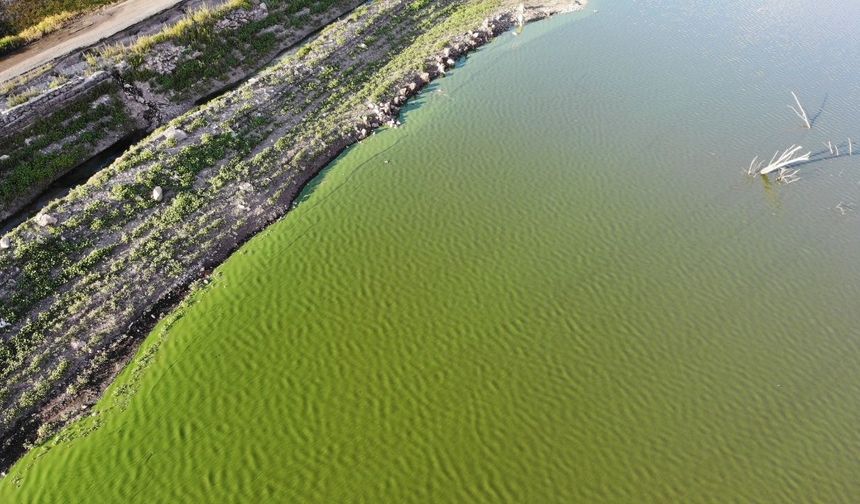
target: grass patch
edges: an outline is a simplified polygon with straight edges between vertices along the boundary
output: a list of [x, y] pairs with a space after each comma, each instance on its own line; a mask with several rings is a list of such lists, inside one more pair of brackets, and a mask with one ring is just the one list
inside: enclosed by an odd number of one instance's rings
[[[277, 50], [279, 37], [268, 30], [280, 27], [303, 28], [311, 21], [307, 13], [320, 14], [340, 4], [345, 4], [346, 0], [272, 0], [268, 2], [268, 15], [257, 21], [250, 21], [234, 29], [216, 30], [217, 23], [238, 9], [250, 10], [256, 6], [249, 0], [232, 0], [216, 8], [205, 6], [191, 13], [187, 17], [156, 34], [139, 39], [131, 45], [113, 45], [102, 48], [97, 53], [88, 55], [87, 60], [92, 68], [101, 68], [104, 64], [125, 60], [135, 69], [133, 79], [140, 81], [150, 81], [161, 91], [174, 93], [175, 98], [181, 99], [213, 82], [221, 80], [237, 69], [245, 69], [256, 65]], [[175, 70], [165, 75], [161, 75], [145, 67], [144, 63], [158, 46], [168, 43], [183, 49]]]
[[[0, 140], [0, 151], [9, 157], [0, 162], [0, 206], [5, 205], [79, 163], [89, 155], [92, 147], [96, 144], [110, 131], [127, 130], [131, 120], [117, 98], [93, 108], [92, 101], [100, 96], [116, 94], [118, 90], [112, 83], [95, 88], [73, 104], [40, 121], [23, 131]], [[69, 138], [76, 135], [76, 140], [55, 151], [46, 151], [48, 147]]]
[[76, 15], [76, 12], [63, 11], [58, 13], [47, 16], [34, 25], [30, 26], [18, 33], [13, 35], [8, 35], [0, 38], [0, 55], [7, 54], [39, 39], [46, 35], [59, 29], [68, 21]]
[[27, 45], [63, 27], [68, 21], [76, 16], [104, 5], [116, 3], [120, 0], [12, 0], [6, 2], [0, 10], [1, 17], [0, 22], [0, 56], [7, 54]]
[[10, 108], [26, 103], [41, 93], [38, 89], [28, 89], [20, 93], [11, 95], [7, 99], [7, 106]]

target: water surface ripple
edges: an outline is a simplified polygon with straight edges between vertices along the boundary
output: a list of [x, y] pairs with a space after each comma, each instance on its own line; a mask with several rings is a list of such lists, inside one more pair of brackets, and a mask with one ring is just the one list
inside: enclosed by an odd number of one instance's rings
[[[860, 205], [860, 156], [804, 166], [801, 181], [788, 186], [743, 175], [749, 160], [797, 142], [818, 150], [824, 140], [860, 139], [860, 83], [855, 79], [857, 2], [642, 0], [593, 3], [599, 14], [556, 19], [530, 27], [520, 36], [506, 35], [429, 89], [405, 112], [403, 128], [382, 132], [345, 154], [306, 191], [294, 212], [237, 252], [171, 330], [125, 410], [103, 400], [102, 426], [87, 436], [33, 451], [0, 485], [4, 502], [184, 502], [855, 502], [860, 499], [859, 450], [860, 283], [858, 213], [838, 209]], [[805, 130], [786, 107], [794, 89], [816, 115], [814, 130]], [[126, 372], [109, 394], [131, 379]]]

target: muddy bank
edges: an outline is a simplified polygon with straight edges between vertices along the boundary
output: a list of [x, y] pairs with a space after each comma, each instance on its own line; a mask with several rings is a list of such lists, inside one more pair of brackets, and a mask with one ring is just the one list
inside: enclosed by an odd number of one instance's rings
[[[34, 436], [33, 425], [72, 417], [68, 405], [79, 408], [85, 390], [98, 390], [113, 375], [92, 371], [112, 359], [110, 349], [128, 340], [131, 352], [139, 338], [129, 336], [133, 324], [227, 257], [236, 247], [285, 213], [301, 188], [346, 147], [368, 136], [377, 127], [395, 123], [400, 107], [430, 81], [450, 70], [459, 58], [503, 33], [517, 22], [515, 2], [450, 0], [434, 2], [375, 2], [361, 7], [321, 32], [319, 37], [232, 91], [180, 117], [136, 145], [120, 159], [62, 199], [49, 204], [44, 211], [56, 222], [43, 228], [31, 219], [6, 235], [11, 248], [0, 252], [0, 317], [4, 322], [0, 352], [2, 414], [0, 430], [4, 453]], [[568, 1], [550, 7], [536, 1], [524, 14], [526, 21], [576, 7]]]

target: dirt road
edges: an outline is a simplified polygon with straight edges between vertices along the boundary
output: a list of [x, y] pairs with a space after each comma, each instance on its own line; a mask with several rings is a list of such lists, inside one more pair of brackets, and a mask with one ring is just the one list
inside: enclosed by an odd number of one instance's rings
[[49, 35], [27, 47], [22, 51], [0, 59], [0, 83], [80, 48], [86, 47], [128, 28], [162, 11], [182, 2], [184, 0], [127, 0], [118, 4], [108, 6], [93, 13], [82, 16], [60, 30]]

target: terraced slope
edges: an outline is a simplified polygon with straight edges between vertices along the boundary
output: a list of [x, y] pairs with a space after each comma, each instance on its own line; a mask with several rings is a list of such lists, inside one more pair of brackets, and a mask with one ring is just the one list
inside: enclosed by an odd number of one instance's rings
[[[186, 0], [173, 9], [132, 27], [100, 44], [74, 53], [0, 85], [0, 139], [5, 157], [0, 157], [0, 220], [4, 220], [24, 207], [55, 180], [120, 142], [134, 132], [149, 132], [198, 104], [215, 97], [259, 70], [278, 55], [360, 4], [361, 0], [272, 0], [222, 0], [210, 6], [201, 0]], [[67, 120], [68, 111], [84, 109], [93, 104], [111, 103], [118, 112], [113, 121], [104, 121], [100, 115], [80, 114], [74, 118], [76, 128], [56, 128]]]

